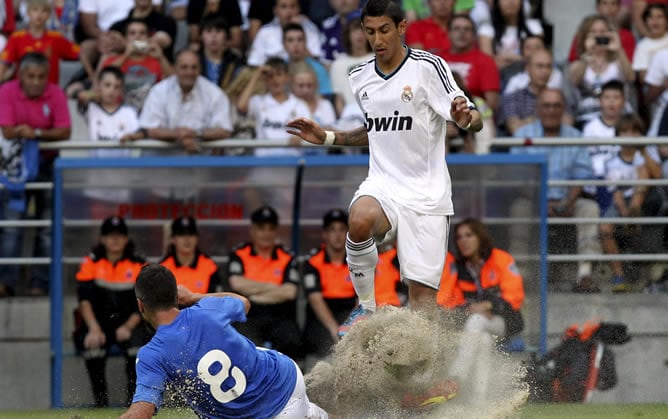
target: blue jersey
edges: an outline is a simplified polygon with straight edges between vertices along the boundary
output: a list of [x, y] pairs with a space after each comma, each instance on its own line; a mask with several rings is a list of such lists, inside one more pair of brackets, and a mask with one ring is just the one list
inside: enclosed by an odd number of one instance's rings
[[171, 383], [184, 397], [195, 412], [205, 418], [251, 418], [273, 417], [285, 407], [295, 388], [297, 372], [294, 362], [288, 357], [276, 351], [260, 349], [231, 326], [231, 322], [246, 320], [243, 302], [235, 297], [209, 297], [201, 299], [196, 305], [181, 311], [171, 324], [159, 326], [152, 340], [139, 351], [137, 359], [137, 385], [133, 402], [148, 402], [160, 407], [166, 384]]

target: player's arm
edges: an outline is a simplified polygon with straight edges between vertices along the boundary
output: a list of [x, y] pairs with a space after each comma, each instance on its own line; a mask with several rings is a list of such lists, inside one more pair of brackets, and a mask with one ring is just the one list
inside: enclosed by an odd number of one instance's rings
[[450, 113], [453, 120], [459, 127], [468, 131], [479, 132], [483, 127], [482, 118], [480, 113], [477, 109], [470, 107], [467, 99], [462, 96], [457, 96], [451, 103]]
[[118, 418], [120, 419], [148, 419], [152, 418], [155, 412], [155, 407], [152, 403], [146, 402], [134, 402], [127, 411]]
[[250, 309], [250, 301], [245, 297], [241, 295], [234, 293], [228, 292], [208, 293], [204, 294], [200, 293], [194, 293], [189, 290], [183, 286], [178, 286], [178, 294], [177, 294], [179, 306], [188, 307], [193, 305], [200, 301], [202, 298], [209, 297], [217, 297], [221, 298], [226, 297], [230, 297], [235, 298], [241, 300], [244, 304], [245, 311], [247, 314]]
[[292, 121], [287, 124], [287, 132], [313, 144], [322, 145], [363, 146], [367, 146], [369, 142], [366, 128], [364, 126], [348, 131], [326, 131], [314, 121], [308, 118], [299, 118]]

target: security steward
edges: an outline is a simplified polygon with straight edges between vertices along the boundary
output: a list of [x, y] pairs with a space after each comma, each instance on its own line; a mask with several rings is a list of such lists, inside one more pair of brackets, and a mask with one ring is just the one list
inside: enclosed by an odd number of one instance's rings
[[401, 281], [399, 262], [396, 247], [390, 247], [379, 252], [379, 257], [376, 270], [375, 279], [375, 291], [376, 303], [378, 307], [389, 305], [398, 307], [404, 305], [407, 300], [407, 285]]
[[129, 239], [127, 226], [123, 218], [115, 216], [105, 219], [101, 227], [99, 241], [81, 264], [76, 277], [78, 285], [78, 307], [75, 313], [76, 330], [73, 335], [76, 348], [85, 360], [86, 368], [90, 379], [96, 406], [103, 407], [109, 404], [105, 372], [106, 361], [112, 347], [120, 349], [126, 358], [127, 390], [128, 404], [134, 394], [136, 378], [135, 360], [138, 349], [150, 340], [150, 334], [144, 325], [137, 307], [134, 289], [135, 279], [146, 260], [136, 254], [133, 242]]
[[166, 267], [174, 274], [177, 284], [184, 286], [193, 293], [208, 293], [217, 292], [222, 285], [220, 279], [220, 274], [217, 264], [207, 255], [200, 250], [199, 243], [198, 227], [194, 218], [189, 216], [182, 216], [173, 220], [171, 227], [171, 242], [163, 259], [160, 264]]
[[301, 343], [301, 335], [296, 320], [296, 302], [299, 284], [299, 275], [294, 257], [277, 242], [278, 238], [279, 216], [273, 208], [265, 205], [257, 209], [251, 214], [250, 241], [235, 248], [230, 254], [227, 271], [227, 283], [225, 288], [248, 298], [252, 303], [246, 322], [234, 324], [238, 331], [246, 336], [259, 346], [271, 347], [297, 360], [303, 359], [303, 349]]
[[346, 212], [340, 209], [332, 209], [323, 216], [323, 243], [319, 249], [313, 249], [303, 268], [303, 280], [304, 290], [308, 300], [305, 329], [303, 337], [306, 351], [323, 358], [339, 339], [337, 332], [339, 327], [346, 319], [357, 303], [357, 299], [346, 261], [345, 245], [348, 228], [348, 216]]

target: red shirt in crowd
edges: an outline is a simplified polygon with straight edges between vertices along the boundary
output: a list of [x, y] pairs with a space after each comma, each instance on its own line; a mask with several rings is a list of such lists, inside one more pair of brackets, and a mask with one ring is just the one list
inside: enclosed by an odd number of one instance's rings
[[450, 49], [450, 41], [448, 36], [447, 29], [442, 28], [437, 22], [430, 17], [413, 22], [407, 28], [405, 36], [405, 41], [407, 45], [413, 45], [418, 44], [422, 45], [422, 49], [437, 55], [441, 56]]
[[32, 52], [40, 52], [47, 56], [49, 63], [49, 83], [59, 84], [59, 62], [61, 59], [66, 60], [75, 60], [79, 58], [80, 50], [79, 46], [71, 42], [63, 35], [56, 31], [45, 31], [42, 37], [36, 38], [26, 30], [15, 31], [9, 38], [7, 45], [0, 55], [0, 59], [5, 62], [11, 64], [17, 64], [25, 54]]
[[[636, 43], [635, 38], [631, 31], [621, 28], [618, 31], [618, 33], [622, 48], [625, 52], [629, 60], [632, 61]], [[575, 36], [572, 41], [568, 59], [570, 63], [578, 60], [576, 49], [577, 38]], [[665, 1], [668, 3], [668, 0]]]
[[463, 79], [467, 88], [472, 96], [484, 97], [484, 92], [492, 91], [496, 92], [500, 92], [500, 76], [495, 62], [493, 58], [476, 48], [463, 53], [455, 54], [447, 52], [441, 55], [446, 61], [453, 72], [457, 72]]

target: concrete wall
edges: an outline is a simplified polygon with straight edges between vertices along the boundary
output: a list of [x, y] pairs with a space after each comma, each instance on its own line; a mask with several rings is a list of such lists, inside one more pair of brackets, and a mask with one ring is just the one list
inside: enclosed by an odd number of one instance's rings
[[[668, 357], [668, 317], [665, 309], [668, 304], [668, 295], [649, 295], [639, 294], [617, 295], [604, 295], [551, 294], [549, 304], [549, 347], [556, 345], [564, 328], [573, 323], [579, 323], [598, 316], [605, 321], [627, 323], [634, 339], [625, 345], [612, 348], [616, 355], [619, 380], [618, 386], [609, 391], [596, 393], [593, 400], [598, 403], [668, 403], [668, 391], [665, 387]], [[50, 399], [50, 369], [48, 300], [41, 298], [14, 298], [0, 301], [0, 400], [0, 409], [27, 409], [48, 408]], [[78, 358], [69, 358], [64, 361], [63, 400], [68, 405], [89, 405], [92, 399], [82, 360]], [[113, 404], [123, 403], [123, 366], [121, 358], [111, 359], [108, 369]], [[70, 297], [66, 303], [64, 332], [67, 351], [71, 350], [69, 335], [72, 329], [71, 310], [76, 302]]]

